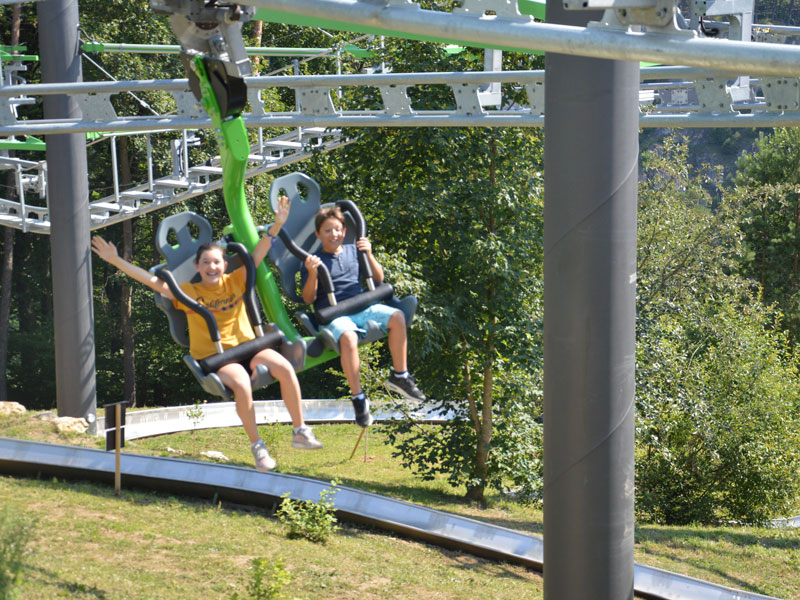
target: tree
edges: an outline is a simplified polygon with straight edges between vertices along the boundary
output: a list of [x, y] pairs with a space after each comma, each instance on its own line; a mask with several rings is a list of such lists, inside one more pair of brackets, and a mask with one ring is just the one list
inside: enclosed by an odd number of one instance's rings
[[[518, 129], [375, 129], [361, 132], [359, 141], [340, 152], [335, 161], [320, 156], [308, 169], [317, 172], [327, 199], [350, 197], [364, 210], [374, 244], [397, 261], [387, 266], [388, 276], [401, 292], [412, 289], [421, 297], [409, 347], [410, 362], [425, 392], [454, 417], [448, 424], [433, 428], [420, 427], [412, 420], [392, 422], [386, 429], [405, 465], [427, 479], [443, 473], [454, 486], [465, 485], [468, 498], [483, 501], [486, 488], [517, 484], [533, 493], [541, 483], [541, 430], [535, 419], [541, 407], [541, 293], [542, 261], [541, 140], [539, 131]], [[483, 52], [468, 50], [452, 57], [436, 44], [388, 41], [384, 59], [395, 71], [480, 70]], [[429, 86], [408, 90], [415, 107], [427, 109], [454, 105], [452, 93], [447, 86]]]
[[738, 163], [736, 196], [745, 205], [740, 225], [744, 233], [747, 252], [742, 255], [741, 272], [756, 281], [761, 288], [765, 301], [777, 304], [784, 314], [783, 325], [790, 332], [795, 343], [800, 339], [800, 191], [800, 136], [797, 129], [776, 129], [772, 134], [759, 137], [756, 153], [744, 155]]
[[636, 508], [641, 518], [667, 523], [714, 522], [732, 519], [758, 523], [789, 508], [798, 496], [800, 456], [798, 441], [798, 389], [797, 358], [780, 328], [780, 312], [763, 304], [749, 282], [735, 272], [742, 249], [735, 198], [726, 194], [713, 212], [705, 176], [695, 175], [685, 162], [686, 144], [669, 138], [660, 150], [643, 154], [643, 177], [640, 185], [637, 346], [637, 389]]

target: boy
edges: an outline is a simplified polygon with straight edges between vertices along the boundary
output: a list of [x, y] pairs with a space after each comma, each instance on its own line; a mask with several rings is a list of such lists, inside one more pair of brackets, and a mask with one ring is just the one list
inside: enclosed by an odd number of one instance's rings
[[[378, 323], [384, 332], [388, 332], [388, 342], [394, 370], [384, 384], [387, 389], [399, 393], [411, 400], [423, 401], [427, 398], [419, 389], [407, 370], [407, 342], [405, 317], [402, 311], [382, 304], [375, 304], [356, 314], [336, 318], [325, 327], [340, 345], [341, 363], [350, 388], [357, 423], [362, 427], [368, 427], [372, 422], [369, 401], [362, 390], [360, 379], [360, 362], [358, 350], [358, 337], [365, 334], [364, 325], [370, 320]], [[327, 297], [318, 282], [318, 267], [324, 263], [331, 275], [337, 303], [362, 292], [356, 251], [364, 251], [371, 267], [374, 282], [377, 286], [384, 280], [384, 271], [372, 253], [372, 247], [368, 238], [359, 238], [355, 244], [344, 244], [345, 230], [345, 217], [337, 206], [319, 210], [315, 216], [315, 233], [323, 246], [316, 254], [308, 256], [301, 271], [302, 297], [307, 304], [313, 303], [316, 311], [329, 305]]]
[[[249, 438], [257, 470], [261, 472], [272, 470], [275, 465], [258, 433], [252, 397], [251, 373], [261, 364], [267, 365], [272, 376], [280, 383], [281, 395], [291, 416], [294, 428], [292, 446], [296, 448], [317, 449], [322, 447], [309, 427], [304, 424], [299, 384], [293, 366], [279, 352], [268, 348], [256, 353], [246, 365], [238, 363], [224, 365], [216, 372], [223, 384], [232, 390], [238, 415]], [[212, 310], [219, 326], [223, 348], [233, 347], [255, 338], [242, 299], [245, 288], [245, 269], [241, 267], [229, 274], [225, 273], [227, 266], [224, 249], [217, 244], [203, 244], [198, 250], [195, 259], [195, 267], [202, 280], [198, 283], [182, 283], [181, 287], [188, 295]], [[147, 271], [125, 260], [118, 255], [116, 247], [99, 236], [92, 238], [92, 249], [101, 258], [132, 278], [146, 285], [155, 291], [173, 300], [175, 307], [187, 313], [190, 342], [190, 354], [198, 360], [216, 353], [204, 320], [189, 308], [177, 302], [166, 283]], [[289, 199], [281, 197], [274, 224], [266, 237], [260, 239], [251, 255], [256, 267], [262, 262], [289, 213]]]

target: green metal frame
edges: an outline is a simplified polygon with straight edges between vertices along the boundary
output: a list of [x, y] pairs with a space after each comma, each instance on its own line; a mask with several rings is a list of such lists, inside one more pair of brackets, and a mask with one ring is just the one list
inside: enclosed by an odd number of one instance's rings
[[32, 136], [25, 136], [25, 140], [20, 140], [0, 139], [0, 150], [31, 151], [46, 151], [46, 146], [45, 142]]
[[[223, 193], [226, 209], [231, 220], [234, 238], [252, 252], [259, 240], [259, 236], [247, 204], [244, 188], [244, 184], [250, 145], [244, 122], [240, 115], [223, 119], [204, 66], [202, 57], [196, 57], [193, 62], [199, 82], [202, 95], [202, 103], [212, 121], [219, 146], [223, 177]], [[271, 271], [266, 263], [262, 263], [257, 269], [256, 288], [268, 320], [276, 324], [291, 341], [301, 338], [291, 321], [283, 303], [280, 291]], [[317, 357], [306, 356], [305, 368], [313, 367], [337, 357], [335, 352], [327, 350]], [[314, 338], [305, 338], [308, 342]]]
[[15, 52], [24, 52], [28, 48], [23, 45], [9, 46], [11, 45], [0, 45], [0, 60], [9, 62], [22, 61], [39, 61], [39, 55], [34, 55], [12, 54]]
[[[479, 44], [454, 38], [423, 36], [377, 27], [369, 27], [335, 20], [318, 16], [304, 16], [263, 8], [258, 8], [255, 13], [254, 19], [264, 21], [311, 27], [348, 31], [357, 33], [379, 35], [456, 45], [473, 47], [496, 48], [501, 50], [514, 52], [533, 53], [529, 50], [509, 47], [498, 47], [494, 44]], [[541, 0], [518, 0], [518, 6], [522, 14], [531, 15], [540, 20], [545, 21], [545, 3]]]

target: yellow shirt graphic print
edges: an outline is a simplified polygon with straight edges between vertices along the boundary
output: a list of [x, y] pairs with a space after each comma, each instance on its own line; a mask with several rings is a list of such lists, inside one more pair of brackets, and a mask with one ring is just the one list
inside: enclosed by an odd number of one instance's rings
[[[243, 301], [243, 296], [245, 289], [246, 273], [242, 267], [231, 273], [223, 275], [220, 286], [211, 286], [189, 282], [179, 285], [185, 293], [210, 310], [214, 316], [220, 331], [220, 339], [225, 350], [255, 338]], [[189, 331], [191, 356], [198, 360], [213, 355], [216, 351], [204, 319], [189, 308], [174, 300], [173, 305], [186, 313]]]

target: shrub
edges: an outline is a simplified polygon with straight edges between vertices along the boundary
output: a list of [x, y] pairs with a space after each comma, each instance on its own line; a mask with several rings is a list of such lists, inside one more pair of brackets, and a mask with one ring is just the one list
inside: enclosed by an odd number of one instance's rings
[[[250, 580], [247, 587], [248, 600], [278, 600], [283, 596], [282, 589], [291, 582], [291, 577], [284, 567], [282, 559], [278, 558], [273, 561], [263, 558], [256, 558], [251, 561]], [[238, 594], [234, 593], [230, 600], [242, 600]]]
[[288, 526], [288, 538], [306, 538], [313, 542], [324, 543], [338, 528], [334, 510], [333, 496], [336, 492], [337, 481], [331, 481], [331, 487], [321, 491], [319, 502], [297, 500], [293, 500], [288, 497], [288, 493], [283, 496], [283, 500], [276, 513], [280, 521]]
[[32, 536], [34, 522], [28, 518], [17, 514], [7, 507], [0, 511], [0, 598], [10, 600], [16, 597], [15, 587], [20, 581], [25, 558]]
[[731, 520], [760, 523], [794, 509], [800, 488], [800, 427], [797, 365], [786, 335], [782, 333], [756, 298], [751, 303], [709, 302], [688, 319], [663, 318], [656, 334], [660, 339], [656, 344], [640, 340], [637, 438], [636, 499], [640, 518], [672, 524], [707, 523]]

